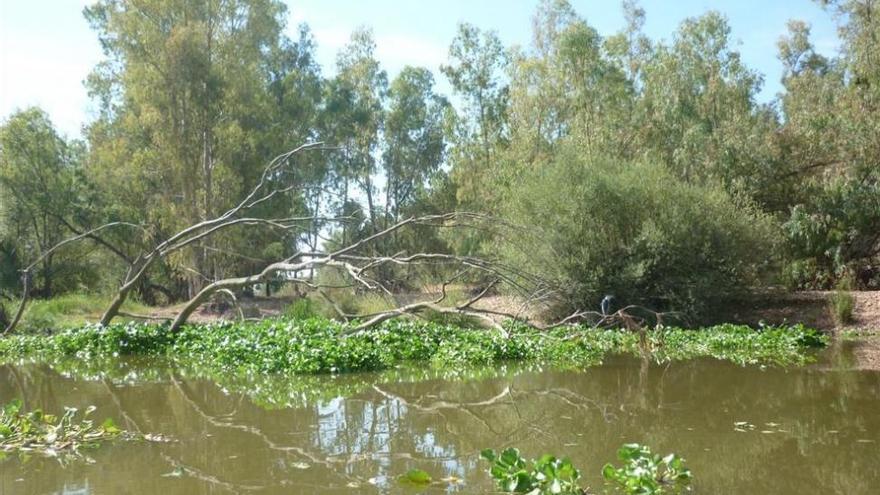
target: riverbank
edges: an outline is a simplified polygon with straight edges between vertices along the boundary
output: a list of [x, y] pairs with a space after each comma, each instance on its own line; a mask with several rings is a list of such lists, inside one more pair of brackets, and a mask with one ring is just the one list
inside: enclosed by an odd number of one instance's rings
[[819, 332], [802, 326], [750, 328], [745, 326], [723, 325], [693, 330], [666, 328], [637, 332], [579, 327], [562, 327], [548, 331], [540, 331], [523, 325], [509, 324], [504, 332], [408, 320], [393, 320], [357, 333], [352, 333], [353, 326], [319, 318], [304, 319], [278, 318], [253, 322], [228, 322], [188, 325], [179, 332], [171, 332], [167, 326], [131, 323], [100, 327], [93, 325], [62, 330], [54, 334], [13, 336], [0, 340], [0, 360], [66, 358], [91, 359], [122, 356], [162, 356], [185, 363], [200, 363], [216, 372], [282, 374], [306, 374], [382, 370], [408, 363], [429, 363], [436, 366], [482, 365], [506, 362], [527, 362], [579, 368], [600, 364], [606, 355], [625, 354], [650, 357], [657, 362], [709, 357], [745, 364], [802, 364], [811, 361], [810, 348], [827, 346], [828, 338]]
[[[851, 292], [855, 302], [852, 323], [841, 327], [835, 323], [828, 306], [828, 297], [833, 293], [818, 291], [784, 293], [779, 291], [760, 294], [732, 302], [727, 310], [717, 315], [717, 320], [756, 327], [761, 325], [778, 326], [800, 324], [817, 329], [836, 338], [846, 338], [854, 347], [855, 368], [880, 371], [880, 291]], [[97, 320], [106, 303], [100, 297], [73, 295], [47, 301], [35, 301], [28, 310], [26, 317], [27, 324], [19, 329], [24, 333], [45, 333], [46, 329], [55, 329], [85, 326]], [[202, 325], [216, 325], [225, 320], [237, 320], [244, 316], [250, 319], [269, 319], [282, 318], [299, 299], [281, 296], [268, 298], [264, 297], [241, 298], [239, 308], [204, 305], [190, 318], [194, 323]], [[177, 306], [151, 307], [134, 304], [127, 308], [127, 312], [142, 315], [154, 322], [172, 318], [179, 310]], [[494, 294], [479, 302], [489, 308], [505, 311], [515, 311], [521, 305], [508, 297]], [[418, 297], [429, 297], [433, 294], [409, 294], [406, 299], [410, 302]]]

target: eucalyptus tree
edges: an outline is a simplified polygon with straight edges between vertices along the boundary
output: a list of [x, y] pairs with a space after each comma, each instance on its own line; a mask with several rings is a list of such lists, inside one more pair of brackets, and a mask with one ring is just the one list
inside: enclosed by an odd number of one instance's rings
[[763, 81], [759, 74], [745, 65], [738, 51], [734, 50], [729, 23], [726, 18], [717, 12], [710, 12], [702, 16], [684, 20], [670, 44], [660, 44], [644, 69], [644, 90], [641, 103], [645, 110], [644, 145], [654, 157], [669, 167], [681, 178], [690, 182], [722, 182], [731, 189], [738, 188], [754, 193], [765, 184], [756, 183], [756, 178], [766, 178], [773, 163], [768, 140], [776, 128], [776, 117], [771, 108], [757, 105], [755, 99]]
[[[80, 153], [77, 146], [68, 144], [55, 130], [47, 114], [38, 108], [30, 108], [13, 114], [0, 125], [0, 254], [1, 258], [0, 275], [7, 291], [13, 287], [17, 290], [19, 282], [16, 269], [35, 260], [41, 259], [38, 267], [35, 293], [46, 298], [76, 285], [76, 276], [83, 276], [82, 281], [87, 280], [88, 270], [80, 270], [83, 266], [79, 256], [67, 254], [45, 254], [67, 234], [63, 217], [78, 200], [80, 189], [77, 172]], [[65, 283], [55, 284], [58, 277], [66, 277]]]
[[490, 190], [489, 179], [499, 166], [500, 156], [508, 142], [508, 86], [506, 74], [509, 63], [508, 52], [495, 32], [481, 30], [470, 24], [461, 23], [449, 49], [449, 64], [441, 66], [441, 71], [449, 80], [454, 92], [462, 101], [461, 110], [451, 115], [447, 133], [451, 147], [449, 155], [452, 178], [457, 190], [458, 199], [462, 204], [486, 206], [486, 193]]
[[586, 153], [599, 153], [611, 156], [622, 154], [632, 140], [633, 126], [632, 122], [633, 86], [626, 73], [609, 55], [604, 38], [572, 9], [570, 3], [560, 0], [544, 1], [535, 16], [533, 42], [530, 47], [517, 53], [511, 68], [511, 93], [512, 161], [525, 164], [539, 164], [551, 158], [562, 143], [571, 143]]
[[852, 277], [861, 286], [880, 287], [880, 271], [876, 268], [880, 260], [880, 61], [878, 36], [880, 32], [879, 3], [875, 0], [842, 0], [821, 2], [837, 17], [842, 45], [839, 57], [826, 58], [818, 54], [809, 39], [809, 27], [802, 23], [791, 23], [789, 34], [780, 41], [780, 53], [785, 69], [784, 85], [786, 90], [781, 102], [785, 118], [782, 136], [784, 158], [791, 165], [785, 172], [785, 178], [796, 183], [801, 194], [795, 197], [786, 227], [792, 261], [788, 268], [789, 280], [798, 285], [826, 287], [841, 277]]
[[[378, 216], [377, 191], [373, 180], [378, 170], [377, 159], [385, 116], [384, 104], [387, 92], [387, 75], [375, 57], [376, 45], [372, 31], [366, 28], [358, 28], [351, 36], [350, 41], [337, 56], [337, 75], [326, 84], [325, 132], [328, 143], [338, 146], [339, 150], [332, 165], [337, 189], [340, 194], [339, 208], [344, 215], [354, 214], [353, 208], [358, 200], [365, 200], [371, 230], [376, 229]], [[350, 232], [347, 228], [343, 235], [343, 242], [350, 240]]]
[[[283, 38], [270, 52], [267, 71], [268, 76], [267, 89], [270, 105], [266, 110], [268, 127], [262, 131], [265, 138], [255, 142], [262, 156], [274, 156], [280, 150], [288, 149], [292, 143], [316, 142], [323, 139], [320, 127], [323, 109], [324, 81], [315, 54], [316, 44], [308, 25], [300, 25], [296, 39]], [[290, 167], [286, 173], [276, 178], [280, 185], [291, 189], [257, 208], [257, 214], [271, 216], [283, 211], [298, 216], [310, 215], [317, 217], [325, 214], [329, 208], [324, 190], [330, 172], [325, 155], [315, 153], [298, 156], [294, 167]], [[249, 252], [257, 258], [250, 263], [252, 269], [281, 254], [291, 254], [304, 243], [317, 250], [322, 222], [316, 221], [302, 231], [292, 229], [281, 232], [270, 230], [245, 235], [235, 234], [230, 236], [237, 247], [236, 252]], [[256, 254], [252, 249], [253, 243], [264, 240], [267, 247]], [[254, 234], [263, 235], [262, 239], [255, 239]]]
[[[285, 5], [278, 0], [142, 0], [135, 2], [100, 0], [84, 12], [99, 38], [106, 57], [89, 78], [88, 87], [101, 105], [100, 118], [88, 128], [91, 150], [89, 172], [108, 194], [115, 194], [127, 219], [146, 222], [154, 238], [215, 216], [257, 180], [268, 149], [267, 136], [273, 127], [273, 109], [278, 106], [268, 89], [274, 54], [283, 49]], [[225, 263], [217, 263], [213, 250], [233, 251], [218, 239], [205, 240], [169, 260], [178, 277], [186, 278], [190, 293], [225, 270]]]
[[448, 106], [446, 99], [436, 94], [433, 89], [434, 83], [430, 70], [406, 66], [392, 82], [389, 89], [389, 106], [385, 121], [383, 161], [386, 194], [385, 205], [386, 222], [396, 223], [400, 220], [401, 212], [407, 207], [423, 196], [431, 178], [438, 173], [445, 154], [444, 125], [444, 114]]

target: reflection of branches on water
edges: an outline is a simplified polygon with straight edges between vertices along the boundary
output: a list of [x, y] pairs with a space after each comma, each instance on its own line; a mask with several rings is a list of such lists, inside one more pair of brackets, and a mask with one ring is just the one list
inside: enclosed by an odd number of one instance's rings
[[[229, 491], [257, 491], [265, 489], [265, 486], [255, 485], [245, 485], [222, 480], [215, 476], [206, 473], [191, 466], [186, 465], [181, 461], [174, 458], [165, 452], [161, 452], [160, 457], [171, 465], [172, 469], [176, 471], [181, 471], [192, 477], [215, 486], [221, 487]], [[127, 424], [127, 428], [142, 434], [145, 432], [131, 416], [130, 416], [110, 383], [102, 379], [102, 383]]]
[[[465, 414], [495, 436], [506, 438], [498, 447], [503, 447], [515, 445], [524, 438], [544, 437], [552, 442], [560, 442], [557, 437], [543, 428], [546, 423], [545, 419], [550, 415], [546, 408], [541, 408], [537, 417], [525, 418], [517, 404], [528, 402], [530, 396], [536, 394], [542, 396], [557, 394], [560, 398], [564, 399], [563, 392], [554, 390], [547, 394], [542, 391], [517, 391], [512, 383], [505, 386], [501, 392], [485, 400], [465, 402], [457, 402], [442, 400], [435, 400], [428, 404], [423, 404], [418, 401], [412, 401], [374, 385], [373, 390], [386, 399], [402, 404], [421, 413], [437, 415], [444, 419], [444, 425], [447, 431], [454, 436], [460, 436], [460, 432], [451, 431], [448, 425], [453, 422], [448, 419], [445, 413], [450, 411]], [[483, 409], [502, 405], [514, 412], [516, 419], [514, 429], [507, 431], [500, 431], [492, 426], [492, 422], [481, 416], [478, 412]], [[475, 454], [481, 447], [468, 454]], [[578, 405], [569, 400], [570, 405]], [[583, 401], [590, 401], [584, 397]]]
[[214, 486], [222, 487], [231, 492], [242, 491], [261, 491], [267, 488], [265, 485], [248, 485], [230, 482], [222, 480], [216, 476], [212, 475], [192, 466], [187, 465], [163, 452], [160, 454], [163, 459], [171, 465], [175, 472], [181, 472], [191, 477], [210, 484]]
[[108, 392], [111, 399], [116, 406], [126, 423], [126, 429], [133, 431], [135, 431], [140, 434], [145, 434], [140, 428], [135, 420], [130, 416], [122, 405], [118, 396], [112, 386], [106, 379], [102, 379], [101, 382]]
[[[492, 428], [489, 422], [482, 418], [469, 408], [475, 408], [491, 406], [504, 403], [510, 403], [514, 401], [502, 399], [510, 399], [510, 385], [506, 386], [504, 390], [495, 396], [483, 401], [473, 402], [453, 402], [441, 400], [435, 401], [429, 405], [425, 406], [415, 402], [410, 402], [398, 395], [385, 391], [377, 385], [373, 385], [372, 389], [387, 399], [392, 400], [424, 413], [432, 413], [441, 415], [446, 419], [441, 410], [450, 409], [466, 413], [477, 421], [484, 425], [485, 428], [493, 433], [498, 434], [499, 432]], [[448, 419], [444, 422], [448, 425]]]
[[10, 374], [12, 375], [14, 381], [19, 392], [19, 397], [23, 404], [24, 409], [27, 410], [31, 409], [31, 408], [28, 402], [28, 398], [25, 392], [25, 387], [21, 378], [17, 370], [17, 366], [5, 365], [7, 366], [3, 366], [8, 369]]
[[237, 430], [245, 432], [260, 438], [266, 445], [269, 449], [286, 453], [293, 453], [307, 459], [315, 464], [323, 465], [336, 472], [336, 463], [318, 457], [314, 454], [308, 452], [300, 447], [280, 445], [273, 441], [263, 432], [259, 429], [253, 426], [235, 423], [225, 420], [221, 420], [207, 413], [190, 397], [177, 377], [171, 372], [169, 376], [171, 382], [179, 392], [183, 400], [201, 417], [210, 424], [218, 428], [224, 428]]
[[[565, 403], [577, 409], [587, 411], [592, 407], [599, 411], [606, 423], [612, 423], [618, 419], [616, 414], [609, 411], [610, 407], [608, 404], [603, 404], [567, 389], [553, 389], [538, 390], [527, 392], [523, 392], [523, 394], [532, 394], [545, 397], [550, 396], [556, 397]], [[581, 401], [577, 403], [573, 398]]]
[[382, 389], [377, 385], [373, 385], [373, 390], [388, 399], [396, 401], [408, 407], [424, 412], [431, 412], [442, 409], [461, 409], [467, 407], [483, 407], [497, 404], [510, 395], [510, 387], [508, 386], [500, 393], [493, 397], [483, 401], [475, 402], [452, 402], [440, 400], [433, 403], [427, 406], [424, 406], [415, 402], [410, 402], [400, 396], [393, 394]]
[[[497, 436], [503, 433], [492, 427], [490, 422], [472, 410], [504, 404], [510, 406], [516, 407], [511, 395], [511, 385], [507, 385], [501, 392], [485, 400], [472, 402], [454, 402], [443, 400], [436, 400], [427, 405], [421, 404], [417, 401], [409, 401], [403, 397], [383, 389], [377, 385], [373, 385], [373, 390], [386, 399], [395, 402], [422, 413], [440, 416], [443, 420], [444, 427], [449, 434], [459, 437], [460, 433], [450, 430], [449, 425], [454, 422], [446, 417], [445, 411], [452, 411], [464, 413], [480, 424], [488, 431]], [[521, 418], [517, 409], [517, 415]]]

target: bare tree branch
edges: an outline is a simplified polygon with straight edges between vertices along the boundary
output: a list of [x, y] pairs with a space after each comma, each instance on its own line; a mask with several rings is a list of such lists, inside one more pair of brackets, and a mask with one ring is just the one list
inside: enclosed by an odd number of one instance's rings
[[115, 296], [99, 321], [103, 325], [108, 325], [118, 313], [130, 293], [142, 279], [154, 263], [181, 249], [206, 238], [220, 231], [236, 225], [250, 225], [259, 224], [282, 228], [290, 228], [289, 222], [299, 221], [304, 219], [285, 219], [277, 220], [254, 218], [241, 218], [236, 216], [272, 198], [281, 191], [290, 190], [290, 188], [268, 188], [270, 181], [289, 160], [293, 156], [303, 151], [327, 149], [321, 142], [305, 144], [277, 156], [265, 167], [259, 181], [244, 199], [218, 217], [200, 222], [185, 228], [158, 244], [150, 252], [139, 255], [131, 264]]
[[143, 228], [135, 224], [124, 222], [111, 222], [85, 232], [63, 240], [44, 252], [33, 262], [21, 270], [22, 290], [22, 295], [17, 310], [0, 335], [5, 335], [11, 333], [19, 323], [31, 296], [31, 290], [33, 270], [48, 257], [60, 249], [68, 245], [79, 241], [86, 238], [94, 238], [96, 234], [104, 230], [122, 226], [140, 229]]
[[[382, 283], [370, 277], [368, 273], [386, 264], [403, 265], [414, 265], [426, 263], [437, 263], [491, 274], [498, 280], [506, 280], [515, 285], [520, 274], [501, 264], [475, 258], [438, 253], [396, 254], [392, 256], [365, 256], [354, 253], [371, 243], [375, 243], [408, 226], [421, 225], [441, 226], [466, 225], [476, 220], [485, 220], [485, 216], [464, 212], [455, 212], [439, 215], [430, 215], [405, 219], [363, 239], [328, 253], [299, 253], [285, 260], [270, 264], [259, 273], [216, 281], [206, 286], [184, 306], [171, 325], [172, 332], [178, 330], [188, 319], [196, 309], [218, 291], [235, 289], [254, 284], [266, 282], [279, 273], [293, 273], [321, 268], [335, 268], [348, 274], [355, 283], [369, 291], [379, 290], [391, 294]], [[440, 305], [446, 295], [444, 282], [443, 294], [438, 300], [412, 303], [370, 315], [346, 315], [323, 289], [318, 293], [330, 302], [342, 319], [367, 318], [364, 322], [352, 328], [349, 333], [355, 333], [392, 318], [431, 310], [439, 313], [472, 316], [503, 332], [503, 328], [491, 312], [474, 308], [473, 304], [489, 292], [490, 287], [462, 305], [451, 307]], [[308, 288], [316, 289], [315, 284], [305, 283]], [[301, 283], [305, 282], [291, 278], [290, 283]]]

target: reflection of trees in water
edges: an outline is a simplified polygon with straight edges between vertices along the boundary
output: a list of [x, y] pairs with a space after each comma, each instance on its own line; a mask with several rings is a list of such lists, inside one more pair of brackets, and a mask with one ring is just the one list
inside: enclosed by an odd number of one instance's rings
[[[124, 446], [107, 469], [107, 476], [130, 481], [148, 479], [144, 492], [186, 488], [190, 494], [263, 488], [270, 493], [317, 488], [343, 492], [350, 483], [362, 485], [372, 478], [393, 492], [393, 477], [415, 466], [438, 476], [457, 476], [473, 482], [484, 481], [476, 454], [484, 447], [520, 446], [528, 456], [551, 451], [571, 456], [595, 485], [599, 468], [625, 440], [650, 444], [659, 452], [675, 451], [686, 456], [697, 477], [697, 490], [704, 493], [728, 493], [750, 487], [756, 493], [866, 493], [877, 481], [878, 445], [855, 443], [859, 438], [879, 440], [880, 420], [877, 410], [880, 375], [867, 373], [741, 368], [726, 363], [694, 361], [656, 367], [628, 359], [609, 361], [605, 366], [581, 372], [522, 370], [500, 376], [453, 382], [441, 379], [406, 380], [405, 375], [364, 375], [327, 378], [328, 390], [358, 390], [350, 395], [310, 402], [295, 396], [286, 400], [303, 406], [273, 410], [258, 407], [240, 387], [232, 390], [170, 370], [139, 385], [70, 380], [42, 366], [0, 367], [0, 390], [4, 395], [24, 393], [31, 404], [98, 405], [100, 414], [111, 415], [130, 428], [172, 434], [182, 441], [176, 445]], [[161, 474], [180, 468], [187, 478], [163, 485]], [[294, 395], [305, 389], [265, 382], [266, 389]], [[755, 431], [735, 433], [734, 420], [755, 423]], [[248, 385], [254, 391], [265, 384], [256, 378]], [[47, 476], [45, 493], [58, 489]], [[0, 479], [11, 476], [1, 470]], [[286, 402], [279, 396], [273, 404]]]

